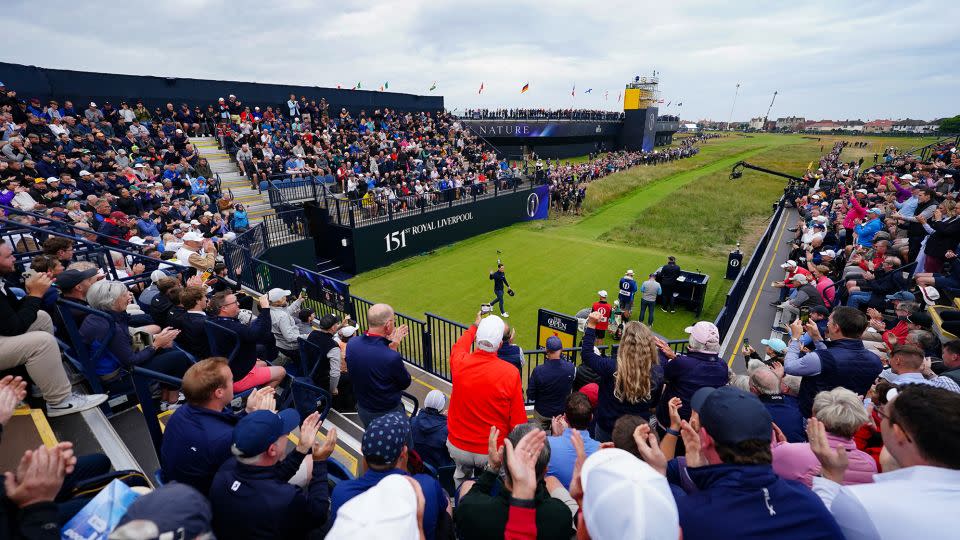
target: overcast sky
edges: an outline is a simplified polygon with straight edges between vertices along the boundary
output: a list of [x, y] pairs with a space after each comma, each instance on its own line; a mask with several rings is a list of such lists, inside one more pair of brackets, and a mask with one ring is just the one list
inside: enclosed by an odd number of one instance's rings
[[[387, 81], [391, 91], [426, 94], [434, 81], [448, 108], [489, 107], [565, 107], [619, 109], [618, 94], [634, 75], [660, 74], [662, 99], [673, 103], [660, 111], [679, 114], [685, 119], [728, 120], [737, 83], [741, 85], [732, 119], [741, 120], [764, 115], [775, 89], [779, 91], [770, 117], [797, 115], [812, 119], [936, 118], [960, 113], [956, 98], [960, 84], [957, 28], [960, 2], [838, 2], [746, 2], [681, 1], [667, 2], [476, 0], [331, 1], [283, 0], [38, 1], [4, 0], [0, 20], [5, 36], [0, 60], [40, 66], [106, 72], [345, 87], [375, 89]], [[529, 81], [530, 91], [521, 96], [520, 87]]]

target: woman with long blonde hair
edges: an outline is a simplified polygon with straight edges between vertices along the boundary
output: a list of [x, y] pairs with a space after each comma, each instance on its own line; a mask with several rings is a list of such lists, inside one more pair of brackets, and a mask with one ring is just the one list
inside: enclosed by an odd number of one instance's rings
[[610, 441], [614, 423], [619, 417], [629, 414], [649, 418], [659, 399], [663, 383], [663, 373], [655, 337], [648, 327], [638, 321], [630, 321], [624, 327], [616, 357], [601, 355], [594, 347], [596, 337], [595, 330], [600, 314], [595, 312], [588, 317], [582, 345], [582, 361], [600, 375], [596, 424], [596, 440], [603, 442]]

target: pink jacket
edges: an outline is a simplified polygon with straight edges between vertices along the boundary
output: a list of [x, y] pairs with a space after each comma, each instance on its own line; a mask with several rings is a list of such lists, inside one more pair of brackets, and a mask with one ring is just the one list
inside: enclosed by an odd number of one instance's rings
[[[773, 466], [775, 473], [783, 479], [799, 481], [808, 487], [812, 487], [812, 478], [819, 475], [821, 471], [821, 466], [818, 460], [810, 448], [809, 443], [783, 443], [772, 446]], [[876, 461], [868, 454], [858, 449], [853, 439], [845, 439], [827, 432], [828, 441], [831, 448], [844, 447], [847, 451], [849, 465], [844, 476], [844, 485], [860, 484], [873, 482], [873, 475], [878, 472]]]
[[846, 229], [853, 229], [855, 225], [855, 221], [858, 219], [863, 219], [867, 213], [867, 209], [862, 206], [857, 200], [855, 194], [851, 194], [849, 199], [851, 204], [851, 206], [844, 218], [843, 223], [843, 227]]

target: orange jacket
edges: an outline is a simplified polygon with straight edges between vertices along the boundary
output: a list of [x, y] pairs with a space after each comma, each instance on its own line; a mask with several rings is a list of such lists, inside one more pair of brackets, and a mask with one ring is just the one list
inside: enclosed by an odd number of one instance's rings
[[476, 326], [471, 326], [452, 347], [450, 361], [453, 385], [448, 416], [448, 441], [459, 449], [478, 454], [487, 454], [490, 428], [495, 425], [499, 430], [498, 447], [514, 426], [527, 422], [520, 375], [515, 366], [497, 357], [495, 353], [477, 350], [470, 352], [477, 330]]

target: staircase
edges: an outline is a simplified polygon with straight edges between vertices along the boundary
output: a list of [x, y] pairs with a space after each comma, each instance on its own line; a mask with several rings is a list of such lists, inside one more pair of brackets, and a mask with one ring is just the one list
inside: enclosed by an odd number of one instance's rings
[[200, 155], [208, 160], [213, 172], [219, 174], [221, 181], [221, 188], [224, 193], [232, 192], [235, 201], [245, 204], [251, 225], [261, 222], [264, 216], [274, 214], [274, 210], [270, 206], [267, 194], [251, 188], [250, 180], [241, 174], [236, 163], [228, 153], [220, 149], [214, 137], [190, 137], [190, 142], [197, 148]]

